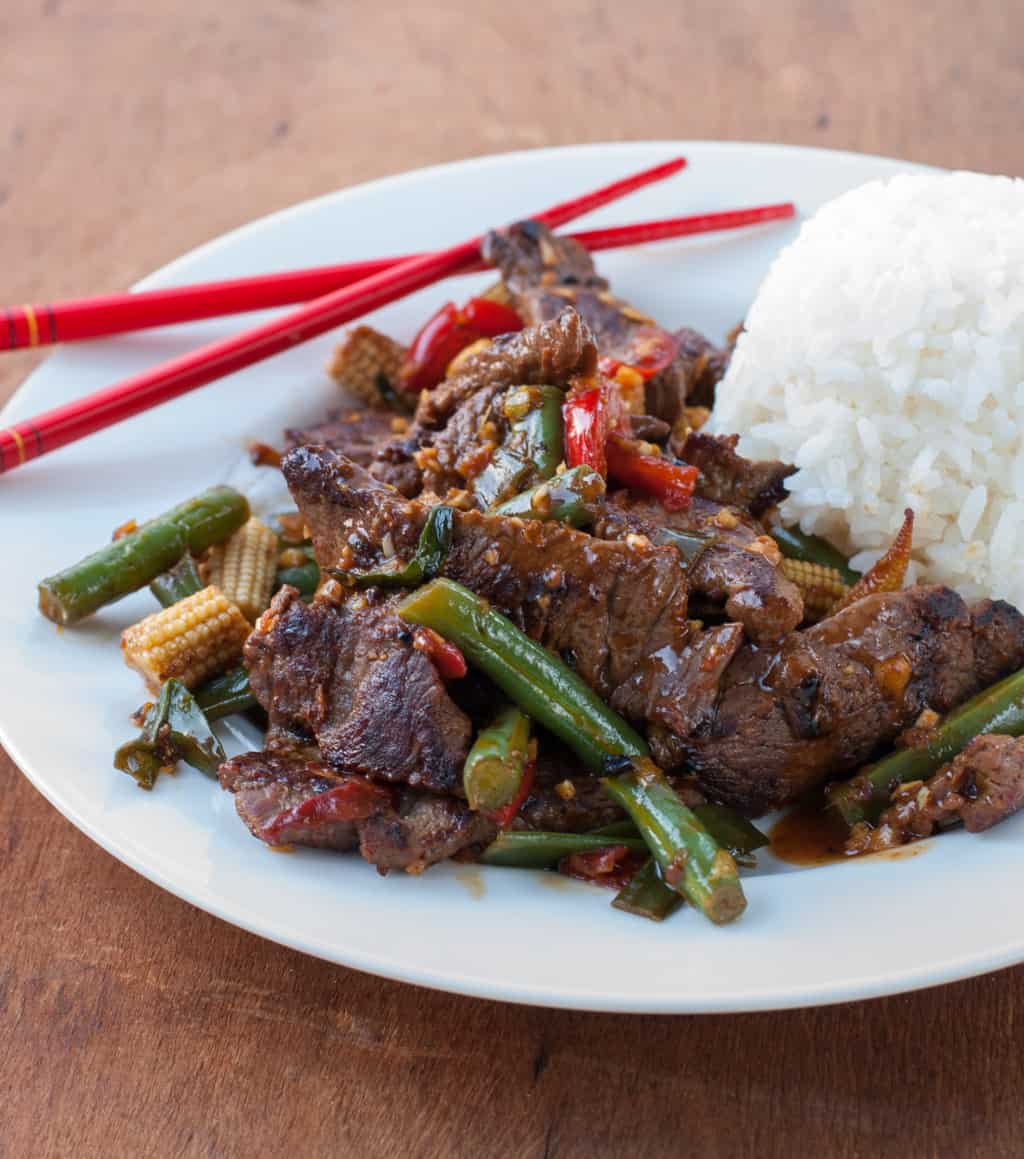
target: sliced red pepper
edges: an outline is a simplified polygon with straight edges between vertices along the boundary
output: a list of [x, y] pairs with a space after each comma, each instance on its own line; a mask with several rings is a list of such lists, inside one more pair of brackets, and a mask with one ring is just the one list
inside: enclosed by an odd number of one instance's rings
[[535, 775], [535, 760], [531, 759], [527, 762], [515, 797], [506, 805], [490, 814], [491, 818], [498, 824], [501, 829], [507, 829], [516, 815], [532, 789]]
[[640, 326], [631, 330], [629, 345], [620, 357], [606, 356], [599, 359], [599, 370], [612, 379], [621, 366], [638, 372], [646, 381], [671, 364], [678, 352], [679, 342], [674, 336], [658, 327]]
[[454, 644], [446, 640], [438, 633], [431, 628], [421, 627], [416, 629], [413, 638], [413, 646], [428, 656], [445, 680], [460, 679], [467, 675], [468, 669], [466, 661], [460, 649]]
[[459, 312], [454, 303], [449, 302], [444, 305], [426, 322], [413, 339], [405, 360], [399, 372], [399, 384], [404, 390], [415, 391], [431, 388], [443, 379], [448, 365], [459, 352], [478, 338], [478, 334], [461, 322]]
[[519, 314], [509, 306], [484, 298], [470, 298], [462, 308], [461, 313], [463, 322], [477, 332], [480, 337], [496, 337], [506, 333], [517, 332], [523, 328], [523, 321]]
[[667, 511], [684, 510], [690, 505], [699, 473], [696, 467], [676, 462], [670, 459], [640, 453], [635, 444], [620, 436], [614, 435], [608, 440], [606, 451], [609, 475], [618, 482], [631, 490], [648, 495], [658, 500]]
[[375, 813], [392, 805], [392, 795], [388, 789], [374, 784], [362, 778], [354, 778], [312, 797], [270, 819], [260, 830], [261, 839], [274, 845], [292, 829], [298, 826], [307, 831], [313, 831], [333, 824], [363, 820]]
[[558, 867], [559, 873], [589, 882], [613, 888], [620, 889], [631, 879], [646, 859], [645, 855], [631, 851], [625, 845], [612, 845], [607, 847], [573, 854], [563, 858]]
[[605, 449], [608, 433], [607, 409], [602, 387], [594, 387], [569, 395], [563, 405], [564, 443], [566, 464], [570, 467], [587, 466], [606, 477], [607, 471]]
[[511, 308], [487, 299], [472, 298], [460, 309], [451, 302], [445, 303], [421, 328], [413, 339], [405, 360], [399, 372], [399, 383], [402, 388], [411, 391], [430, 389], [443, 380], [449, 364], [464, 348], [484, 337], [492, 337], [522, 328], [522, 318]]

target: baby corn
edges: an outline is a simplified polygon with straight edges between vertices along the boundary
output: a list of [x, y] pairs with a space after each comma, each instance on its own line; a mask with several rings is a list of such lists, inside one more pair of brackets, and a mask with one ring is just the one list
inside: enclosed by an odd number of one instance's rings
[[358, 396], [367, 406], [382, 409], [392, 409], [390, 398], [397, 382], [399, 369], [406, 355], [406, 349], [391, 338], [368, 326], [360, 325], [348, 331], [341, 343], [337, 346], [328, 367], [328, 373], [343, 387]]
[[216, 586], [239, 608], [248, 621], [254, 622], [270, 603], [276, 574], [279, 542], [275, 533], [254, 516], [225, 542], [212, 548], [206, 564], [207, 582]]
[[834, 568], [815, 563], [785, 558], [782, 562], [782, 571], [799, 589], [804, 602], [805, 615], [808, 620], [816, 621], [828, 616], [848, 590], [839, 572]]
[[165, 681], [175, 678], [191, 690], [238, 662], [245, 641], [251, 629], [238, 607], [218, 588], [211, 585], [196, 593], [126, 629], [121, 635], [121, 646], [125, 662], [140, 673], [151, 691], [157, 693]]

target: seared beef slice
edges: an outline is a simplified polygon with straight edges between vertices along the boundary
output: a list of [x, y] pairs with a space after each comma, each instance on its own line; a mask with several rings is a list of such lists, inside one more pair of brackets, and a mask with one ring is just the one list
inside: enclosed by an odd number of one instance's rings
[[376, 605], [358, 596], [339, 609], [326, 600], [304, 605], [293, 588], [285, 588], [277, 595], [246, 644], [245, 658], [254, 695], [268, 713], [272, 727], [314, 737], [327, 764], [337, 771], [363, 774], [447, 793], [460, 784], [462, 767], [470, 742], [470, 722], [450, 698], [437, 671], [426, 655], [412, 647], [411, 633], [386, 603]]

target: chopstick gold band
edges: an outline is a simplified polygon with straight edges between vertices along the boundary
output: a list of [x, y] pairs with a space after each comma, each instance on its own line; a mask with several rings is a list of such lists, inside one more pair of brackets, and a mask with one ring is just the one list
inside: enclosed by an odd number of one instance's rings
[[39, 344], [38, 324], [35, 312], [31, 306], [27, 305], [22, 308], [28, 328], [29, 340], [29, 346], [33, 347]]
[[21, 435], [13, 426], [0, 432], [0, 434], [7, 434], [11, 436], [17, 447], [19, 458], [19, 465], [25, 464], [26, 456], [24, 442]]

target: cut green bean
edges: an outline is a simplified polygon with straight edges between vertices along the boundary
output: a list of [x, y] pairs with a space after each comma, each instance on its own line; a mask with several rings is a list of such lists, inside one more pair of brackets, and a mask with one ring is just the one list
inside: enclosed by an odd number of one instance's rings
[[596, 517], [600, 503], [605, 494], [605, 482], [601, 475], [588, 466], [578, 466], [553, 477], [515, 496], [493, 510], [495, 514], [530, 520], [563, 523], [575, 528], [581, 528], [592, 523]]
[[150, 706], [139, 736], [121, 746], [114, 755], [114, 767], [132, 776], [143, 789], [152, 789], [160, 771], [170, 769], [181, 759], [211, 777], [215, 777], [219, 766], [225, 759], [223, 748], [209, 726], [208, 720], [188, 690], [178, 680], [170, 679], [162, 687], [158, 701]]
[[684, 895], [714, 923], [723, 924], [736, 919], [747, 907], [734, 857], [718, 844], [691, 809], [685, 806], [659, 768], [647, 758], [632, 758], [627, 771], [602, 778], [606, 791], [629, 813], [658, 864], [664, 881], [671, 888]]
[[42, 581], [39, 585], [39, 608], [43, 615], [59, 625], [72, 624], [150, 583], [177, 563], [187, 551], [199, 551], [227, 538], [249, 518], [249, 505], [244, 496], [229, 487], [220, 486], [187, 501], [114, 541], [78, 563]]
[[869, 766], [851, 780], [830, 786], [826, 793], [828, 804], [836, 809], [849, 827], [863, 820], [874, 822], [889, 803], [892, 792], [900, 784], [928, 778], [942, 765], [950, 761], [976, 736], [987, 733], [996, 733], [1014, 736], [1024, 735], [1024, 668], [978, 694], [950, 713], [936, 726], [927, 744], [898, 750]]
[[860, 578], [862, 574], [851, 568], [845, 556], [830, 544], [819, 537], [805, 533], [796, 528], [773, 527], [771, 533], [783, 555], [788, 558], [818, 564], [832, 568], [839, 572], [845, 584], [852, 587]]
[[662, 921], [683, 903], [683, 898], [663, 882], [656, 860], [652, 856], [616, 895], [612, 902], [613, 907], [658, 922]]
[[459, 647], [468, 661], [486, 674], [525, 713], [570, 745], [593, 772], [600, 772], [609, 756], [646, 754], [647, 746], [641, 737], [560, 660], [528, 637], [483, 599], [453, 580], [437, 579], [407, 596], [397, 607], [398, 614], [410, 623], [431, 628]]
[[[756, 864], [753, 855], [756, 850], [768, 844], [768, 838], [747, 819], [730, 808], [719, 804], [707, 803], [693, 806], [693, 812], [715, 840], [732, 854], [739, 864], [749, 866]], [[606, 837], [625, 836], [638, 836], [639, 832], [632, 820], [628, 818], [591, 831], [589, 835]]]
[[162, 607], [166, 608], [202, 590], [204, 586], [191, 554], [185, 554], [172, 568], [156, 577], [149, 585], [151, 591]]
[[530, 720], [519, 708], [510, 705], [502, 709], [490, 724], [479, 732], [466, 758], [463, 773], [463, 785], [470, 808], [476, 811], [493, 812], [501, 809], [513, 801], [520, 789], [527, 762], [530, 736]]
[[195, 701], [208, 720], [216, 720], [226, 716], [245, 712], [258, 704], [251, 690], [248, 671], [243, 667], [238, 667], [205, 683], [194, 694]]
[[483, 852], [479, 861], [488, 865], [536, 869], [555, 868], [563, 858], [573, 854], [625, 845], [631, 852], [646, 852], [646, 845], [640, 837], [623, 837], [612, 840], [588, 834], [517, 830], [501, 833]]

